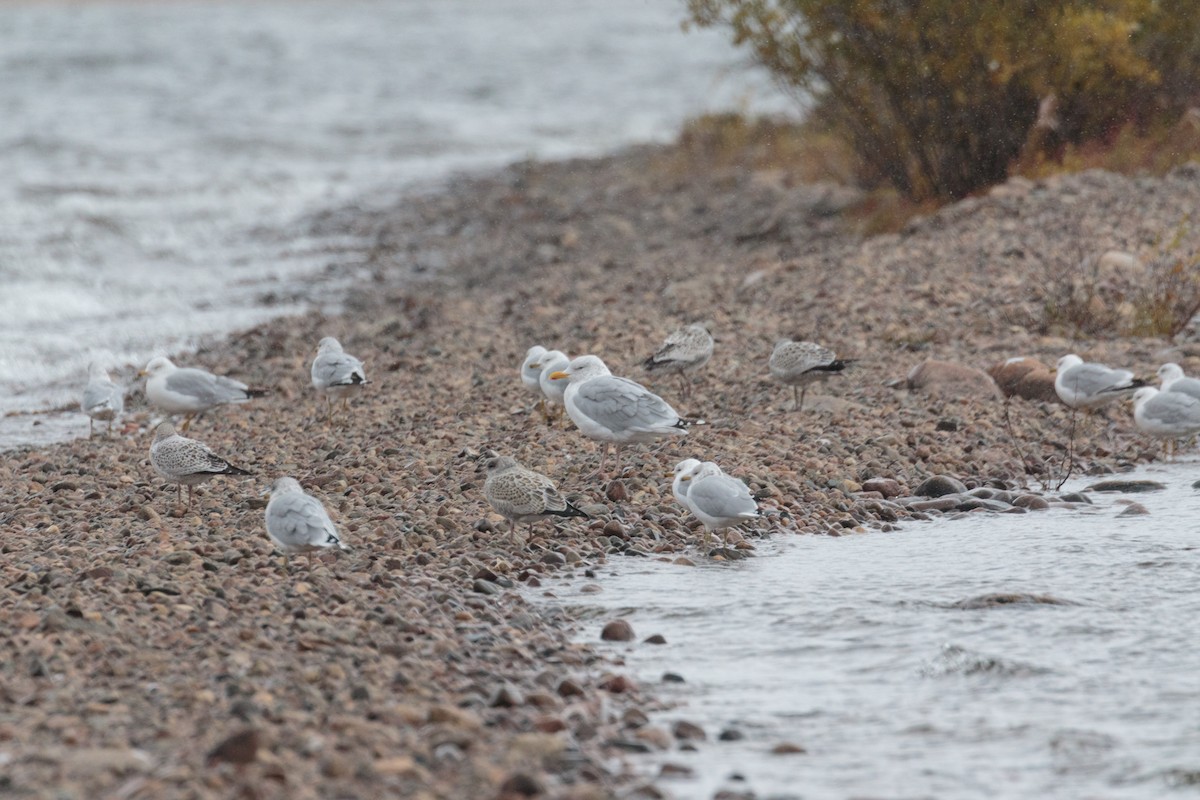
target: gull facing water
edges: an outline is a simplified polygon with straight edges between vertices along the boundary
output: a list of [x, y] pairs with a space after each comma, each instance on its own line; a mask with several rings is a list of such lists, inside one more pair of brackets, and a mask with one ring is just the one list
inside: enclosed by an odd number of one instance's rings
[[149, 402], [161, 410], [172, 414], [181, 413], [186, 415], [180, 430], [186, 432], [193, 418], [208, 410], [222, 405], [243, 403], [255, 397], [265, 394], [265, 390], [253, 389], [241, 382], [224, 376], [218, 376], [199, 368], [179, 368], [165, 357], [155, 357], [139, 375], [146, 376], [146, 395]]
[[723, 546], [728, 547], [728, 529], [749, 520], [761, 517], [757, 504], [744, 482], [725, 474], [715, 462], [699, 462], [695, 459], [688, 459], [676, 465], [673, 493], [705, 526], [705, 548], [711, 533], [718, 530], [723, 532]]
[[1168, 392], [1181, 392], [1200, 401], [1200, 379], [1185, 376], [1183, 369], [1177, 363], [1165, 363], [1158, 369], [1157, 374], [1160, 380], [1161, 391]]
[[157, 426], [149, 452], [151, 464], [158, 474], [168, 481], [177, 485], [178, 499], [182, 500], [182, 486], [188, 486], [188, 509], [192, 504], [193, 486], [221, 475], [247, 475], [251, 473], [232, 465], [201, 442], [179, 435], [170, 422], [162, 422]]
[[1200, 400], [1182, 392], [1161, 391], [1153, 387], [1141, 387], [1133, 395], [1135, 425], [1140, 431], [1149, 436], [1165, 440], [1168, 458], [1171, 456], [1175, 439], [1187, 437], [1200, 432]]
[[837, 358], [834, 351], [813, 342], [784, 339], [776, 344], [769, 360], [769, 373], [778, 381], [793, 388], [793, 409], [801, 410], [808, 385], [841, 373], [853, 361]]
[[106, 369], [99, 362], [93, 362], [89, 367], [89, 378], [82, 395], [81, 409], [89, 418], [89, 439], [94, 435], [94, 421], [99, 420], [108, 422], [108, 432], [111, 433], [113, 420], [120, 415], [124, 407], [124, 392], [110, 377]]
[[333, 337], [324, 337], [319, 341], [317, 354], [311, 366], [311, 380], [314, 387], [325, 395], [329, 420], [333, 417], [332, 398], [341, 398], [344, 411], [348, 406], [348, 398], [350, 394], [358, 391], [369, 382], [365, 375], [363, 362], [350, 354], [345, 353], [339, 341]]
[[321, 501], [304, 492], [298, 481], [290, 477], [279, 477], [269, 490], [270, 499], [265, 511], [266, 527], [269, 538], [284, 555], [286, 570], [290, 554], [304, 553], [310, 570], [312, 566], [312, 554], [327, 549], [349, 551], [349, 547], [342, 542], [338, 531]]
[[585, 436], [602, 444], [601, 462], [596, 474], [602, 473], [610, 444], [616, 447], [616, 474], [620, 474], [621, 446], [637, 442], [652, 442], [665, 437], [686, 435], [688, 423], [662, 398], [632, 380], [612, 375], [602, 360], [594, 355], [583, 355], [572, 360], [566, 369], [549, 375], [553, 380], [565, 377], [570, 381], [563, 398], [567, 414]]
[[681, 385], [681, 389], [685, 397], [690, 394], [691, 382], [686, 373], [699, 369], [708, 363], [713, 353], [714, 341], [706, 327], [700, 323], [694, 323], [671, 333], [657, 351], [643, 362], [643, 367], [648, 371], [659, 370], [679, 375]]
[[531, 532], [534, 521], [549, 517], [587, 517], [588, 515], [567, 501], [559, 492], [552, 481], [544, 475], [524, 467], [511, 457], [500, 456], [489, 459], [481, 466], [487, 470], [487, 476], [484, 486], [485, 497], [495, 511], [508, 519], [510, 536], [515, 543], [516, 539], [515, 528], [517, 523], [529, 523]]
[[1135, 391], [1145, 385], [1144, 381], [1136, 379], [1131, 371], [1122, 369], [1113, 369], [1095, 362], [1084, 362], [1078, 355], [1070, 354], [1060, 357], [1056, 367], [1055, 391], [1064, 404], [1074, 409], [1091, 410], [1100, 408]]

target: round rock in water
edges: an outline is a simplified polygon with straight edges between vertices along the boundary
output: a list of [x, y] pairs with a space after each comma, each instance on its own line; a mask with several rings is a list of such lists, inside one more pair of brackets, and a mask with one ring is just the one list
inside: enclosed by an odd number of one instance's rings
[[628, 621], [622, 619], [618, 619], [610, 622], [605, 625], [601, 633], [601, 639], [605, 641], [631, 641], [635, 638], [633, 629]]
[[922, 482], [914, 491], [915, 496], [934, 498], [952, 494], [966, 493], [967, 488], [962, 482], [950, 476], [944, 475], [937, 475], [929, 478]]

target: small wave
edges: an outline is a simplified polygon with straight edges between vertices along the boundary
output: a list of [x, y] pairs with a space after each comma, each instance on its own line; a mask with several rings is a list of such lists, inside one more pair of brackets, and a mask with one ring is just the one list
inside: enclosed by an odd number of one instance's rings
[[938, 656], [921, 669], [921, 676], [933, 678], [957, 675], [994, 675], [1008, 677], [1020, 677], [1045, 674], [1051, 671], [1045, 668], [975, 652], [955, 645], [946, 645]]
[[1045, 605], [1074, 606], [1080, 603], [1048, 595], [1042, 595], [1027, 593], [989, 593], [941, 605], [946, 608], [969, 610], [1000, 607], [1016, 605]]

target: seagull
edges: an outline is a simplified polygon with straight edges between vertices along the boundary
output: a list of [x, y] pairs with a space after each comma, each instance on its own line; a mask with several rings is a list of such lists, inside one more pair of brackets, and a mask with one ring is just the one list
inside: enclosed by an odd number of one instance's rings
[[1073, 409], [1092, 410], [1100, 408], [1146, 385], [1145, 381], [1135, 378], [1131, 371], [1122, 369], [1112, 369], [1102, 364], [1083, 361], [1078, 355], [1069, 354], [1059, 358], [1056, 368], [1055, 391], [1064, 404]]
[[616, 446], [616, 474], [620, 474], [620, 450], [623, 445], [636, 442], [651, 442], [665, 437], [686, 435], [688, 423], [666, 401], [641, 385], [629, 379], [612, 375], [602, 360], [594, 355], [583, 355], [572, 360], [566, 369], [549, 375], [553, 381], [565, 377], [570, 381], [563, 397], [567, 414], [585, 436], [602, 443], [601, 463], [595, 475], [602, 473], [610, 443]]
[[494, 510], [509, 520], [511, 539], [516, 542], [515, 527], [517, 523], [529, 523], [531, 534], [534, 521], [548, 517], [589, 517], [586, 513], [570, 503], [562, 496], [549, 478], [523, 466], [511, 457], [500, 456], [489, 459], [480, 466], [488, 472], [484, 487], [485, 497]]
[[108, 430], [111, 434], [113, 420], [123, 411], [124, 404], [123, 390], [112, 381], [106, 369], [99, 362], [94, 362], [89, 365], [89, 379], [82, 396], [81, 409], [89, 418], [89, 440], [94, 435], [94, 420], [104, 420], [108, 422]]
[[219, 475], [247, 475], [251, 473], [232, 465], [201, 442], [178, 435], [171, 422], [161, 422], [155, 430], [155, 435], [150, 447], [150, 460], [153, 467], [168, 482], [177, 484], [180, 502], [183, 485], [188, 485], [188, 509], [192, 503], [193, 486], [211, 479]]
[[195, 368], [179, 368], [165, 357], [155, 357], [138, 375], [146, 377], [146, 396], [150, 403], [168, 413], [181, 413], [186, 415], [180, 430], [186, 432], [193, 418], [210, 409], [221, 405], [241, 403], [265, 394], [266, 390], [252, 389], [242, 382]]
[[534, 345], [528, 349], [519, 371], [522, 382], [526, 390], [539, 395], [538, 408], [543, 408], [545, 398], [541, 396], [541, 389], [539, 380], [541, 370], [540, 359], [547, 352], [546, 348], [540, 345]]
[[539, 385], [548, 408], [555, 407], [562, 408], [564, 404], [564, 396], [568, 383], [566, 379], [551, 380], [550, 375], [554, 373], [565, 369], [569, 363], [569, 359], [562, 351], [552, 350], [545, 353], [539, 360], [541, 367], [539, 375]]
[[1181, 392], [1200, 400], [1200, 379], [1187, 377], [1180, 366], [1175, 363], [1165, 363], [1158, 369], [1157, 374], [1161, 382], [1160, 387], [1163, 392]]
[[744, 482], [725, 474], [715, 462], [699, 462], [695, 459], [689, 459], [676, 464], [674, 494], [705, 526], [705, 548], [712, 531], [723, 531], [723, 545], [728, 548], [727, 530], [743, 522], [761, 517], [756, 502]]
[[783, 339], [776, 344], [769, 360], [769, 372], [778, 381], [793, 388], [794, 410], [802, 409], [805, 394], [809, 384], [839, 374], [854, 361], [837, 358], [835, 352], [814, 342]]
[[704, 324], [694, 323], [671, 333], [657, 351], [643, 362], [643, 367], [648, 371], [661, 370], [676, 373], [680, 378], [682, 394], [686, 397], [690, 395], [691, 383], [687, 376], [688, 372], [697, 370], [709, 362], [713, 352], [714, 340]]
[[332, 397], [341, 397], [344, 411], [348, 406], [348, 396], [368, 383], [362, 361], [355, 357], [344, 352], [340, 343], [333, 337], [324, 337], [319, 341], [317, 354], [311, 366], [311, 378], [314, 388], [324, 393], [327, 401], [328, 418], [332, 421], [333, 413]]
[[304, 553], [311, 571], [313, 553], [332, 548], [344, 551], [351, 549], [341, 540], [337, 529], [320, 500], [304, 492], [298, 481], [290, 476], [276, 479], [269, 491], [270, 499], [265, 512], [267, 533], [272, 542], [283, 552], [286, 570], [290, 554]]
[[1175, 439], [1187, 437], [1200, 432], [1200, 400], [1182, 392], [1162, 391], [1153, 387], [1141, 387], [1133, 395], [1135, 425], [1140, 431], [1149, 436], [1165, 439], [1168, 461], [1171, 457]]

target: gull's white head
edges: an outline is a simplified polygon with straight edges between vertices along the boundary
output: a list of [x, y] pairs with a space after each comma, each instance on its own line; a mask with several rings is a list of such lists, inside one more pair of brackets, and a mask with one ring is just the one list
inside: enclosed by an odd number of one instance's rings
[[698, 459], [688, 458], [676, 464], [673, 473], [672, 493], [679, 502], [686, 506], [685, 499], [691, 483], [691, 473], [694, 468], [698, 467], [701, 463]]
[[539, 381], [545, 390], [546, 383], [563, 383], [567, 380], [563, 378], [554, 379], [550, 376], [564, 370], [569, 365], [570, 361], [564, 353], [555, 350], [547, 352], [539, 361], [541, 368], [539, 375]]
[[1161, 384], [1164, 389], [1174, 382], [1184, 377], [1184, 373], [1181, 367], [1177, 363], [1164, 363], [1157, 371], [1157, 376], [1160, 380]]
[[1135, 406], [1140, 406], [1151, 399], [1159, 393], [1158, 388], [1146, 386], [1138, 389], [1132, 396], [1132, 400]]
[[142, 376], [154, 376], [167, 373], [178, 368], [168, 358], [161, 356], [152, 359], [139, 374]]
[[333, 353], [338, 353], [343, 352], [342, 346], [336, 338], [328, 336], [323, 338], [319, 341], [318, 348], [318, 354]]
[[578, 383], [592, 378], [612, 374], [599, 356], [591, 355], [584, 355], [576, 358], [570, 362], [566, 368], [549, 376], [553, 381], [565, 377], [572, 383]]
[[547, 352], [546, 348], [539, 345], [534, 345], [528, 349], [520, 370], [522, 381], [530, 388], [537, 388], [542, 365], [541, 359]]
[[289, 477], [279, 477], [273, 483], [269, 490], [269, 494], [274, 495], [292, 492], [303, 492], [301, 485], [295, 478]]
[[1056, 364], [1056, 372], [1060, 372], [1083, 363], [1083, 361], [1077, 354], [1069, 354], [1061, 357]]

